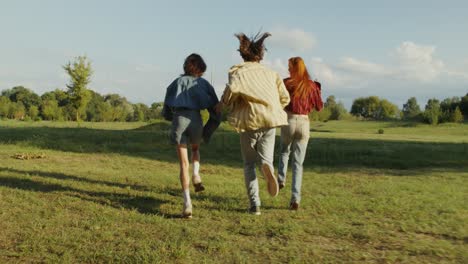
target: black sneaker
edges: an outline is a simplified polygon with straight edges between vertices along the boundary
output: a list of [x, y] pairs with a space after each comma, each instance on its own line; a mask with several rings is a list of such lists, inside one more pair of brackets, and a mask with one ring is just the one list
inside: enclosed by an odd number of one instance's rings
[[257, 215], [261, 215], [260, 208], [260, 206], [252, 206], [251, 208], [250, 206], [249, 212], [250, 214]]
[[194, 184], [195, 193], [196, 192], [201, 192], [205, 190], [205, 188], [203, 184], [204, 183], [199, 182], [201, 183], [198, 183]]
[[285, 183], [281, 181], [278, 181], [278, 186], [279, 190], [283, 189], [285, 187]]
[[297, 211], [299, 208], [299, 203], [297, 202], [291, 202], [290, 205], [290, 210]]

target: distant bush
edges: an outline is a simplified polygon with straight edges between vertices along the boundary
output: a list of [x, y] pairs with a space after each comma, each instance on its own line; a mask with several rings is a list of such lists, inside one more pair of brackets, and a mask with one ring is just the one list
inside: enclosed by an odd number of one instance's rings
[[384, 129], [379, 129], [378, 132], [378, 134], [384, 134]]

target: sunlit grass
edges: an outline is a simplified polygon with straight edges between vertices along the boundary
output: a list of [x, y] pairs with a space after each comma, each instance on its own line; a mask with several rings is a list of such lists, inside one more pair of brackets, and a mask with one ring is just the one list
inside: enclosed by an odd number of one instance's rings
[[[200, 194], [193, 194], [194, 218], [189, 221], [178, 218], [182, 207], [175, 150], [167, 142], [167, 124], [119, 123], [33, 123], [2, 121], [0, 127], [0, 262], [162, 262], [220, 262], [224, 263], [313, 262], [320, 263], [333, 262], [426, 263], [442, 262], [467, 263], [468, 215], [468, 153], [467, 126], [401, 126], [397, 123], [357, 122], [333, 122], [312, 124], [312, 129], [328, 131], [312, 132], [305, 169], [301, 210], [295, 213], [288, 210], [290, 178], [285, 189], [274, 199], [267, 195], [265, 183], [261, 180], [262, 216], [255, 217], [245, 213], [248, 205], [244, 184], [238, 137], [228, 127], [217, 134], [210, 145], [202, 147], [202, 174], [207, 190]], [[16, 153], [44, 153], [44, 159], [20, 160], [10, 157]], [[383, 135], [376, 134], [379, 128], [386, 130]]]

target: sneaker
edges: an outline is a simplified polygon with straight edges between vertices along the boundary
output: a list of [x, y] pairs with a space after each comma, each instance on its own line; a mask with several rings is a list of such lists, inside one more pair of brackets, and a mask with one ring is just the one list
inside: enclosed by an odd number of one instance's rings
[[270, 166], [267, 164], [262, 164], [261, 170], [262, 170], [263, 175], [267, 182], [267, 186], [269, 194], [273, 197], [277, 196], [279, 191], [276, 177], [274, 177], [273, 173], [271, 170]]
[[290, 204], [290, 208], [288, 209], [296, 211], [299, 209], [299, 203], [297, 202], [291, 202]]
[[182, 214], [182, 218], [184, 218], [188, 219], [192, 218], [192, 205], [184, 205], [184, 208]]
[[281, 181], [278, 181], [278, 186], [279, 190], [283, 189], [285, 187], [285, 183]]
[[204, 183], [199, 182], [201, 183], [192, 184], [194, 185], [195, 192], [201, 192], [205, 190], [205, 188], [203, 184]]
[[260, 208], [260, 206], [252, 206], [251, 208], [250, 206], [249, 212], [250, 214], [257, 215], [261, 215]]

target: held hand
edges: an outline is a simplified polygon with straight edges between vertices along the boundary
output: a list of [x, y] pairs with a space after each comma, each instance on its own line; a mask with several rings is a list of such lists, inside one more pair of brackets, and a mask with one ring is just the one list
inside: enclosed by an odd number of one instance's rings
[[224, 103], [220, 102], [215, 106], [215, 110], [217, 114], [220, 114], [222, 112], [223, 108], [223, 104]]

